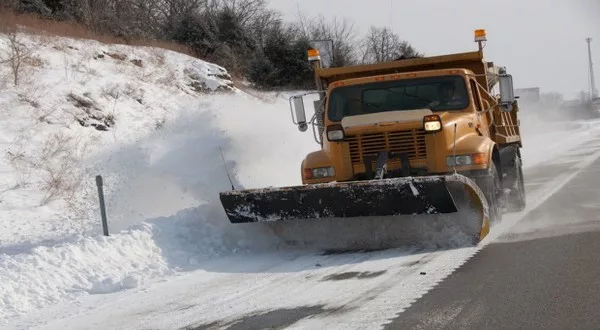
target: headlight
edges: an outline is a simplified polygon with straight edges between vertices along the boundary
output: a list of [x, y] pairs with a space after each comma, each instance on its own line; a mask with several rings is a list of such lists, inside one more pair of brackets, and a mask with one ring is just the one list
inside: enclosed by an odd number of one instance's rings
[[456, 158], [452, 156], [447, 157], [447, 165], [448, 167], [459, 166], [472, 165], [472, 159], [470, 155], [457, 155]]
[[344, 140], [345, 136], [342, 125], [336, 124], [335, 125], [331, 125], [327, 127], [327, 137], [329, 141], [340, 141]]
[[321, 178], [334, 177], [335, 176], [335, 172], [334, 167], [322, 167], [320, 168], [312, 168], [314, 169], [306, 168], [304, 169], [304, 173], [305, 179], [316, 179]]
[[478, 165], [483, 165], [487, 163], [487, 154], [483, 153], [478, 153], [474, 154], [465, 155], [447, 156], [447, 167], [459, 166]]
[[440, 131], [441, 129], [441, 122], [437, 121], [434, 121], [430, 122], [426, 122], [424, 125], [424, 127], [425, 131], [432, 132]]
[[428, 132], [433, 133], [438, 132], [442, 130], [442, 124], [441, 119], [439, 115], [428, 115], [423, 118], [423, 126], [425, 131]]
[[327, 167], [323, 168], [316, 168], [312, 170], [313, 177], [316, 178], [320, 178], [331, 177], [335, 176], [335, 172], [333, 167]]

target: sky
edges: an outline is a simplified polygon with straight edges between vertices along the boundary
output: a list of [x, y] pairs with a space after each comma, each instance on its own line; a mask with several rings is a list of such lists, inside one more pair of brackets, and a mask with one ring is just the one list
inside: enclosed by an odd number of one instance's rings
[[576, 98], [581, 91], [587, 91], [589, 82], [588, 57], [586, 38], [593, 37], [592, 48], [596, 79], [600, 86], [600, 21], [594, 18], [600, 16], [600, 0], [505, 0], [501, 1], [481, 0], [376, 0], [363, 1], [342, 0], [270, 0], [270, 7], [281, 11], [289, 21], [298, 18], [298, 10], [308, 16], [322, 15], [328, 18], [346, 18], [353, 22], [358, 36], [363, 36], [371, 25], [390, 26], [403, 39], [408, 41], [419, 51], [429, 55], [437, 55], [477, 50], [477, 46], [473, 39], [473, 30], [480, 28], [487, 29], [488, 40], [485, 50], [486, 59], [506, 68], [512, 74], [516, 88], [540, 87], [542, 93], [559, 92], [564, 94], [565, 99]]

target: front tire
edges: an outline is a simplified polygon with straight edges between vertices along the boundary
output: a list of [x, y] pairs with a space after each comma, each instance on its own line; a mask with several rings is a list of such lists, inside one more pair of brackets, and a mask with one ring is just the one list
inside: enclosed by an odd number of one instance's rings
[[491, 163], [487, 175], [475, 178], [475, 181], [484, 194], [487, 201], [489, 212], [489, 218], [490, 224], [494, 224], [500, 222], [502, 218], [502, 206], [500, 202], [501, 200], [502, 186], [500, 176], [495, 163]]

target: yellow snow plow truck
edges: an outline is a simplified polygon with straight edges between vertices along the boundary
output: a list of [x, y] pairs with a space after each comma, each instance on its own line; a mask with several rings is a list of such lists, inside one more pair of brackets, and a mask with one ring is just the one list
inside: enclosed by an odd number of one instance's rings
[[[322, 147], [304, 158], [300, 170], [303, 185], [222, 192], [219, 197], [231, 223], [264, 222], [288, 242], [330, 249], [375, 249], [442, 239], [436, 243], [476, 244], [489, 233], [490, 224], [500, 220], [503, 213], [523, 210], [526, 204], [520, 150], [522, 146], [518, 115], [519, 110], [513, 88], [512, 77], [504, 69], [484, 60], [483, 43], [487, 41], [485, 30], [475, 30], [475, 40], [479, 45], [479, 51], [430, 57], [406, 58], [375, 64], [329, 68], [322, 68], [319, 50], [308, 49], [308, 59], [314, 68], [316, 92], [289, 98], [293, 121], [303, 132], [312, 124], [315, 139]], [[305, 113], [304, 98], [312, 94], [315, 110], [311, 120]]]

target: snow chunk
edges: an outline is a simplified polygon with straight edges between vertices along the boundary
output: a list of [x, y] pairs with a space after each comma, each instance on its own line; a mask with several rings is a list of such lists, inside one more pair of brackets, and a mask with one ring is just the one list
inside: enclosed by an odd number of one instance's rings
[[411, 190], [414, 196], [418, 196], [419, 195], [419, 191], [417, 189], [413, 184], [412, 182], [409, 182]]

